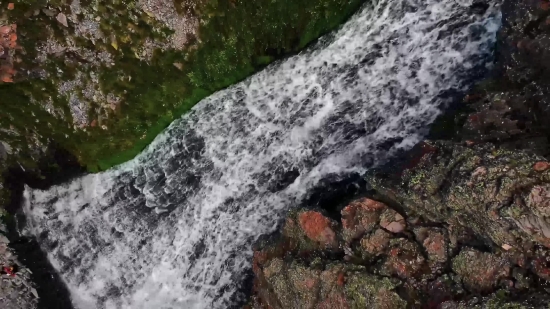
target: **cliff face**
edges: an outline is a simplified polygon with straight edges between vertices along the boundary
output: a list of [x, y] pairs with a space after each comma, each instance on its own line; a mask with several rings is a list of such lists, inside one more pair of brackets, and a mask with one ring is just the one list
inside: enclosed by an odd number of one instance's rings
[[503, 1], [502, 8], [504, 21], [497, 46], [497, 59], [491, 75], [468, 94], [458, 108], [441, 117], [432, 128], [430, 139], [416, 146], [412, 151], [364, 177], [367, 184], [366, 196], [343, 206], [327, 205], [326, 209], [300, 209], [289, 214], [279, 234], [272, 239], [258, 243], [253, 262], [254, 278], [253, 295], [248, 307], [256, 308], [546, 308], [550, 295], [545, 287], [549, 279], [550, 229], [548, 207], [550, 202], [549, 123], [549, 68], [550, 2], [535, 0]]

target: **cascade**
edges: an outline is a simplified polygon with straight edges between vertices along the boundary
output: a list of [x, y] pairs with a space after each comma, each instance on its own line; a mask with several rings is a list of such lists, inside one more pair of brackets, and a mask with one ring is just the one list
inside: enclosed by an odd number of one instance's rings
[[202, 101], [187, 114], [175, 121], [142, 153], [131, 161], [99, 174], [87, 175], [44, 191], [25, 188], [23, 208], [27, 219], [23, 232], [37, 237], [48, 258], [68, 286], [75, 309], [100, 308], [229, 308], [239, 297], [239, 285], [251, 267], [252, 245], [260, 236], [273, 232], [284, 212], [300, 205], [317, 185], [327, 178], [343, 179], [352, 174], [362, 173], [386, 160], [398, 151], [412, 147], [447, 104], [468, 89], [490, 63], [500, 19], [498, 8], [490, 6], [485, 12], [471, 9], [472, 1], [440, 0], [379, 0], [365, 6], [336, 32], [324, 38], [306, 51], [271, 65], [261, 72]]

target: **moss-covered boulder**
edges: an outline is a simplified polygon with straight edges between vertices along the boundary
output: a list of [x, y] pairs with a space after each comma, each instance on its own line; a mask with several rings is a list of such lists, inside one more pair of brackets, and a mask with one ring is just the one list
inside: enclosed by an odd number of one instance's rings
[[298, 51], [323, 34], [335, 28], [349, 17], [365, 1], [361, 0], [294, 0], [258, 1], [227, 0], [219, 1], [193, 0], [15, 0], [0, 2], [0, 135], [0, 142], [11, 147], [10, 164], [20, 163], [28, 170], [54, 140], [59, 147], [70, 152], [90, 171], [102, 170], [131, 159], [147, 145], [170, 123], [206, 96], [243, 79], [276, 59]]

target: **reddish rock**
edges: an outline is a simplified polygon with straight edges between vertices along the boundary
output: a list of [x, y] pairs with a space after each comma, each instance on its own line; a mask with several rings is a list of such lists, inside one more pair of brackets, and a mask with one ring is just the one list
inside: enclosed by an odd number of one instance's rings
[[342, 217], [343, 235], [346, 242], [349, 242], [365, 233], [372, 231], [378, 223], [380, 214], [387, 206], [383, 203], [372, 200], [372, 199], [366, 198], [353, 202], [344, 208], [341, 212]]
[[308, 238], [312, 240], [328, 246], [334, 245], [336, 241], [336, 235], [331, 226], [331, 221], [320, 213], [315, 211], [307, 211], [299, 214], [299, 218], [298, 218], [300, 226]]
[[384, 272], [390, 275], [395, 275], [403, 279], [412, 279], [416, 277], [425, 265], [425, 260], [421, 254], [418, 246], [414, 243], [404, 239], [397, 239], [394, 240], [386, 260], [383, 266]]
[[3, 82], [8, 83], [12, 83], [13, 81], [13, 79], [11, 75], [5, 73], [1, 73], [0, 76], [0, 80]]
[[329, 267], [321, 273], [320, 278], [324, 285], [326, 289], [331, 290], [336, 289], [345, 285], [346, 279], [345, 268], [338, 266], [333, 267]]
[[542, 161], [535, 163], [535, 165], [533, 167], [534, 170], [538, 172], [546, 171], [549, 167], [550, 169], [550, 163]]
[[481, 293], [490, 291], [495, 288], [500, 281], [507, 278], [510, 273], [510, 266], [508, 261], [501, 257], [488, 253], [479, 252], [479, 251], [471, 249], [470, 250], [466, 249], [461, 251], [458, 256], [454, 258], [452, 267], [456, 274], [460, 276], [462, 281], [469, 290]]
[[14, 8], [14, 3], [8, 3], [7, 9], [9, 10], [13, 10]]
[[431, 260], [439, 262], [445, 262], [447, 259], [447, 247], [445, 237], [444, 235], [438, 232], [429, 232], [428, 237], [423, 241], [423, 245]]
[[[550, 216], [550, 184], [543, 185], [537, 185], [532, 188], [527, 199], [527, 203], [530, 208], [537, 214], [542, 217]], [[542, 222], [541, 220], [536, 220], [540, 222], [534, 222], [533, 218], [530, 223], [537, 230], [542, 230], [544, 236], [550, 239], [550, 228], [546, 222]]]
[[261, 272], [261, 266], [268, 260], [268, 256], [266, 252], [260, 251], [255, 251], [253, 256], [253, 260], [252, 264], [253, 268], [253, 272], [257, 275], [259, 275]]
[[390, 232], [395, 233], [401, 233], [405, 228], [405, 224], [402, 222], [392, 222], [386, 226], [385, 229], [386, 229]]
[[13, 82], [13, 78], [16, 72], [13, 66], [14, 60], [12, 59], [13, 55], [13, 51], [9, 51], [18, 47], [17, 42], [18, 37], [15, 31], [17, 28], [15, 24], [11, 25], [0, 26], [0, 54], [7, 55], [7, 58], [3, 61], [0, 67], [0, 81], [5, 83], [9, 83]]
[[487, 168], [482, 166], [481, 166], [477, 168], [476, 168], [472, 174], [471, 177], [471, 179], [482, 178], [487, 175]]
[[62, 13], [59, 13], [56, 18], [57, 21], [65, 27], [68, 27], [68, 24], [66, 15]]
[[512, 249], [513, 249], [513, 247], [507, 244], [503, 244], [501, 247], [503, 250], [508, 251]]
[[9, 33], [10, 33], [12, 29], [11, 27], [6, 25], [7, 26], [1, 26], [0, 29], [0, 35], [9, 35]]
[[386, 209], [381, 217], [380, 224], [381, 227], [393, 233], [400, 233], [404, 231], [406, 227], [406, 223], [403, 217], [398, 213], [392, 209]]
[[362, 248], [367, 254], [374, 255], [378, 255], [384, 252], [388, 247], [390, 239], [390, 235], [382, 229], [377, 229], [374, 233], [363, 238], [360, 243]]

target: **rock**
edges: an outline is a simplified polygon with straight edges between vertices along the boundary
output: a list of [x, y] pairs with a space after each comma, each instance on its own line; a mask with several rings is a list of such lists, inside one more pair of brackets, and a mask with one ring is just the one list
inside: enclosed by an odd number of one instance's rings
[[0, 233], [0, 243], [7, 244], [11, 243], [10, 242], [7, 237]]
[[348, 297], [351, 308], [365, 308], [388, 309], [393, 308], [397, 309], [406, 307], [406, 303], [394, 290], [396, 286], [387, 278], [381, 278], [358, 271], [348, 273], [348, 280], [345, 287], [345, 295]]
[[427, 229], [426, 233], [427, 233], [426, 237], [422, 240], [422, 245], [427, 253], [430, 260], [437, 262], [442, 263], [446, 262], [448, 258], [448, 246], [449, 242], [446, 238], [442, 231], [434, 229]]
[[35, 288], [31, 288], [31, 292], [32, 294], [35, 298], [39, 298], [38, 294]]
[[308, 238], [316, 242], [318, 242], [328, 247], [335, 245], [336, 241], [336, 235], [332, 228], [331, 221], [320, 213], [315, 211], [306, 211], [299, 214], [298, 218], [300, 226]]
[[380, 226], [390, 232], [395, 233], [399, 233], [403, 232], [406, 226], [405, 220], [404, 220], [403, 216], [402, 216], [392, 209], [386, 209], [384, 213], [382, 214], [380, 222]]
[[540, 172], [546, 171], [549, 167], [550, 169], [550, 163], [541, 161], [536, 163], [535, 164], [533, 168], [535, 171]]
[[505, 250], [508, 251], [512, 249], [513, 247], [507, 244], [503, 244], [501, 247]]
[[375, 256], [377, 256], [385, 252], [386, 249], [388, 248], [391, 237], [387, 232], [381, 229], [377, 229], [375, 232], [370, 235], [363, 237], [360, 242], [361, 248], [365, 254]]
[[0, 34], [5, 35], [9, 35], [12, 30], [10, 26], [1, 26], [0, 29]]
[[405, 227], [404, 223], [396, 222], [392, 222], [390, 223], [384, 227], [387, 230], [393, 233], [401, 233], [405, 228]]
[[362, 234], [371, 232], [378, 224], [380, 215], [387, 206], [382, 203], [366, 198], [353, 202], [348, 205], [341, 211], [342, 219], [343, 234], [344, 240], [348, 243], [354, 239], [361, 236]]
[[412, 279], [417, 276], [426, 264], [425, 265], [425, 260], [421, 253], [419, 246], [415, 243], [402, 239], [393, 239], [390, 243], [390, 247], [388, 251], [388, 256], [382, 267], [382, 274], [397, 276], [403, 279], [408, 280]]
[[[437, 155], [433, 154], [429, 159], [407, 170], [400, 177], [387, 174], [377, 174], [369, 177], [369, 182], [374, 189], [402, 206], [405, 211], [415, 215], [420, 215], [432, 222], [445, 222], [450, 225], [467, 227], [473, 231], [477, 236], [481, 236], [500, 246], [507, 244], [517, 248], [523, 243], [535, 241], [545, 245], [545, 240], [550, 234], [550, 229], [544, 218], [548, 213], [548, 199], [546, 183], [550, 184], [550, 179], [547, 173], [532, 173], [532, 166], [541, 159], [531, 154], [498, 149], [491, 145], [483, 144], [468, 147], [448, 142], [432, 142], [432, 146], [438, 149]], [[403, 182], [404, 186], [396, 186], [395, 182]], [[420, 180], [424, 186], [416, 186]], [[518, 186], [523, 188], [521, 192], [517, 191]], [[437, 191], [443, 186], [447, 189]]]
[[479, 251], [471, 249], [463, 249], [458, 256], [453, 259], [452, 266], [453, 270], [461, 277], [464, 284], [469, 290], [481, 293], [490, 291], [496, 287], [500, 280], [507, 278], [510, 274], [510, 267], [509, 262], [504, 259], [492, 254], [479, 252]]
[[68, 24], [66, 15], [62, 13], [58, 13], [56, 18], [58, 22], [64, 26], [64, 27], [68, 27]]
[[394, 291], [395, 286], [386, 278], [378, 278], [365, 272], [364, 268], [342, 264], [332, 264], [324, 265], [325, 270], [320, 271], [299, 262], [276, 259], [271, 263], [277, 263], [265, 275], [267, 285], [262, 288], [263, 293], [256, 297], [256, 304], [252, 304], [252, 308], [262, 308], [262, 305], [274, 309], [281, 308], [327, 308], [404, 308], [405, 303]]
[[15, 6], [14, 3], [8, 3], [7, 9], [10, 10], [14, 10]]

